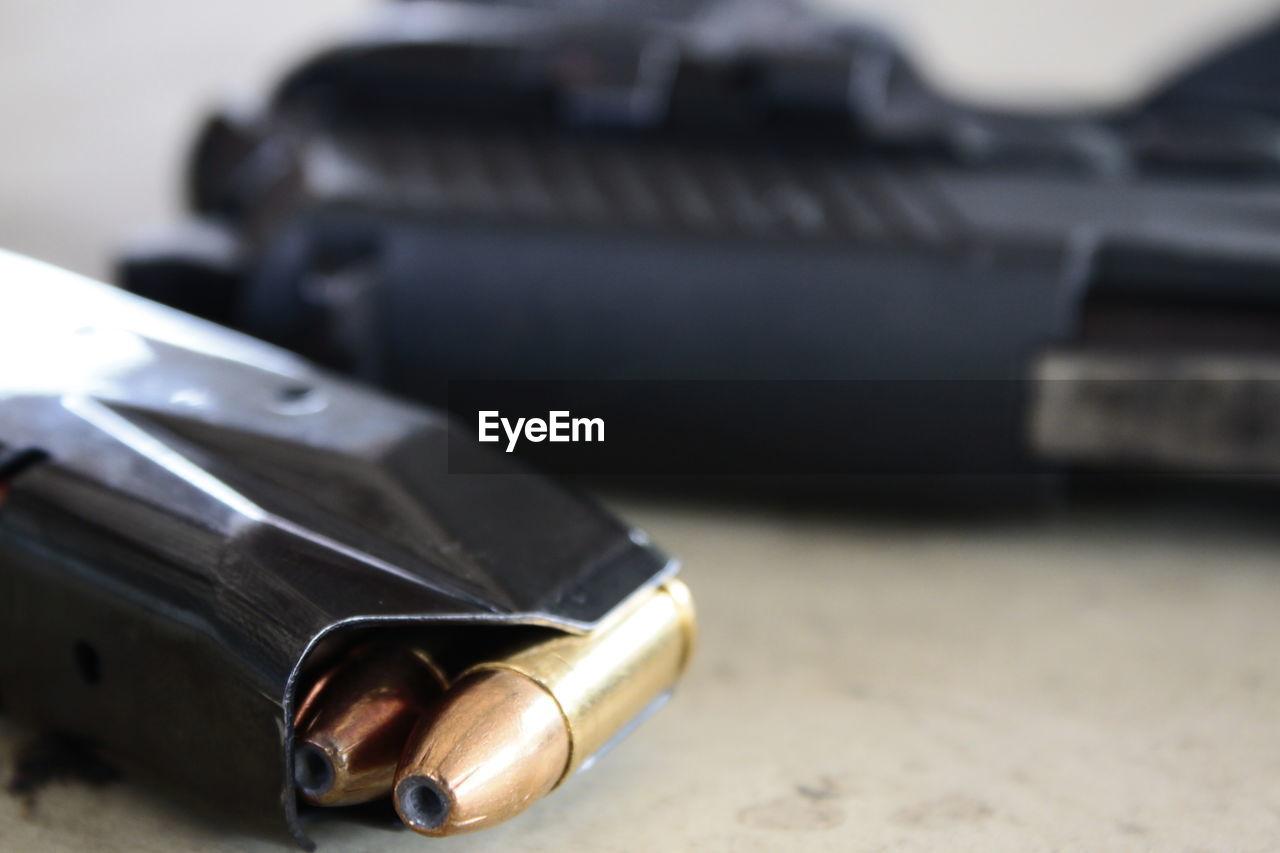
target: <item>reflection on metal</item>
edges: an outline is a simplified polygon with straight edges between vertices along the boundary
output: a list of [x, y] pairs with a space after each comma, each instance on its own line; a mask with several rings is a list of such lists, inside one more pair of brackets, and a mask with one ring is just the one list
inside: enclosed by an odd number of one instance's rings
[[444, 675], [425, 652], [403, 646], [362, 646], [351, 651], [321, 677], [301, 703], [295, 718], [297, 730], [294, 755], [294, 778], [302, 795], [314, 805], [335, 806], [365, 802], [389, 795], [403, 747], [418, 718], [446, 687]]
[[396, 806], [405, 822], [422, 834], [442, 836], [477, 830], [514, 817], [561, 783], [670, 691], [686, 667], [693, 648], [695, 628], [691, 596], [682, 582], [672, 581], [655, 591], [640, 593], [589, 635], [549, 639], [499, 660], [474, 666], [450, 691], [445, 701], [421, 722], [410, 741], [396, 779]]
[[1257, 355], [1059, 351], [1044, 356], [1037, 365], [1031, 432], [1034, 449], [1051, 460], [1116, 468], [1127, 466], [1212, 475], [1263, 475], [1271, 478], [1280, 473], [1280, 358]]
[[[8, 714], [46, 727], [84, 735], [204, 803], [307, 844], [295, 819], [293, 694], [308, 656], [339, 653], [357, 628], [441, 625], [539, 625], [573, 634], [587, 632], [639, 589], [650, 589], [670, 577], [677, 565], [596, 505], [498, 454], [477, 474], [453, 473], [450, 464], [485, 453], [437, 411], [405, 404], [323, 373], [281, 350], [117, 290], [15, 255], [0, 254], [0, 461], [31, 450], [44, 461], [9, 480], [0, 529], [0, 680]], [[68, 662], [71, 648], [89, 648], [101, 663], [101, 679], [89, 685]]]

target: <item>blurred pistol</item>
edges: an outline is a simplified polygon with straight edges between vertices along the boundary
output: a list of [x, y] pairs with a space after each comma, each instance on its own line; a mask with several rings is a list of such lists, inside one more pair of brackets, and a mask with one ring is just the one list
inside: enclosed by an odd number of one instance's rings
[[451, 3], [422, 0], [386, 5], [371, 30], [294, 68], [259, 109], [214, 115], [201, 130], [188, 172], [192, 221], [125, 257], [121, 275], [131, 289], [228, 323], [410, 396], [449, 406], [472, 421], [477, 408], [524, 408], [541, 395], [572, 411], [607, 412], [610, 440], [576, 469], [651, 473], [1013, 475], [1035, 481], [1068, 466], [1231, 474], [1280, 472], [1280, 285], [1280, 31], [1266, 32], [1199, 65], [1132, 107], [1098, 114], [1013, 115], [960, 104], [929, 88], [888, 40], [790, 3]]

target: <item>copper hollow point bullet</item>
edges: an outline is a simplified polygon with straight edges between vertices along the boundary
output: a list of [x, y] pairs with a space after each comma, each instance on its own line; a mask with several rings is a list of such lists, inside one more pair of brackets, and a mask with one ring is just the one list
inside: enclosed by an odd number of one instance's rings
[[395, 805], [403, 821], [426, 836], [447, 836], [481, 829], [514, 817], [552, 790], [665, 697], [683, 672], [692, 651], [694, 628], [691, 598], [683, 584], [673, 580], [660, 588], [640, 593], [589, 634], [551, 638], [501, 660], [481, 664], [464, 673], [438, 705], [421, 719], [407, 745], [395, 778]]
[[412, 730], [425, 708], [443, 693], [445, 678], [425, 654], [409, 647], [372, 645], [359, 647], [342, 658], [303, 699], [298, 713], [294, 755], [294, 778], [302, 797], [318, 806], [339, 806], [365, 802], [391, 794], [397, 761]]

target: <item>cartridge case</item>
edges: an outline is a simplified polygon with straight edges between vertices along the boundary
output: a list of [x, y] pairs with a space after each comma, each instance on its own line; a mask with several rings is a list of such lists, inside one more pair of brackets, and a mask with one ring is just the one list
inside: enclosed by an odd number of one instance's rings
[[556, 637], [499, 661], [488, 662], [472, 667], [469, 673], [503, 670], [519, 673], [543, 688], [556, 701], [564, 717], [570, 738], [569, 756], [557, 785], [607, 745], [649, 706], [672, 689], [688, 664], [696, 637], [695, 618], [691, 593], [681, 581], [671, 580], [654, 591], [638, 593], [589, 635]]
[[689, 590], [676, 580], [634, 595], [589, 634], [545, 640], [499, 660], [479, 664], [464, 672], [438, 706], [421, 721], [410, 739], [395, 777], [394, 799], [398, 814], [412, 829], [425, 835], [445, 836], [478, 830], [518, 815], [626, 733], [666, 696], [687, 666], [694, 640], [694, 617]]

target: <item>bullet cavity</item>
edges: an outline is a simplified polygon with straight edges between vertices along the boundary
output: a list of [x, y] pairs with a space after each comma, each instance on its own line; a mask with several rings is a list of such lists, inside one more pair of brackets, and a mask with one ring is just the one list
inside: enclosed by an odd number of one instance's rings
[[410, 823], [425, 829], [436, 829], [444, 825], [449, 813], [449, 807], [447, 799], [437, 785], [429, 779], [422, 777], [416, 777], [405, 780], [400, 786], [398, 793], [402, 814]]
[[303, 743], [295, 750], [294, 763], [294, 777], [296, 785], [308, 796], [319, 796], [327, 792], [334, 782], [335, 774], [329, 759], [321, 749], [310, 743]]

